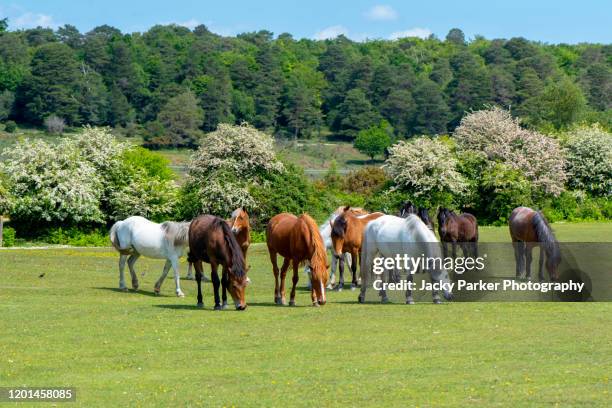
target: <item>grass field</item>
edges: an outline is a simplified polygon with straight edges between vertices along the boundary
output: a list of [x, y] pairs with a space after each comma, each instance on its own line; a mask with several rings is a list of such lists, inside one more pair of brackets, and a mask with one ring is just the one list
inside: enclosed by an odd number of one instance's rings
[[[2, 340], [0, 344], [0, 386], [76, 386], [78, 406], [328, 406], [464, 406], [468, 404], [530, 406], [607, 406], [610, 401], [610, 367], [612, 363], [612, 310], [609, 303], [462, 303], [430, 304], [430, 300], [413, 306], [398, 304], [356, 304], [356, 292], [329, 293], [327, 306], [312, 308], [302, 274], [296, 308], [273, 305], [273, 279], [265, 245], [253, 245], [249, 261], [252, 283], [247, 292], [248, 310], [213, 312], [211, 284], [205, 284], [205, 310], [195, 308], [195, 282], [182, 280], [186, 298], [174, 298], [172, 278], [165, 281], [160, 298], [152, 295], [153, 285], [161, 270], [162, 262], [142, 259], [136, 268], [145, 272], [139, 292], [118, 292], [117, 255], [110, 249], [0, 250], [0, 306], [2, 313]], [[561, 240], [579, 240], [581, 236], [611, 239], [612, 224], [570, 224], [554, 226]], [[482, 240], [502, 238], [506, 229], [490, 227], [482, 230]]]

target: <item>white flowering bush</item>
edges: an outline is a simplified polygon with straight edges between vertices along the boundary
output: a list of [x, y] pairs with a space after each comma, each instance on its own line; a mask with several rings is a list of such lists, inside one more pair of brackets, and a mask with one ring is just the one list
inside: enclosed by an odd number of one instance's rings
[[487, 168], [491, 170], [498, 162], [518, 171], [533, 184], [534, 195], [547, 195], [558, 196], [564, 189], [564, 184], [567, 178], [564, 168], [565, 162], [563, 151], [557, 140], [539, 133], [522, 128], [518, 120], [512, 117], [508, 111], [495, 107], [490, 109], [474, 112], [465, 116], [453, 134], [456, 141], [459, 154], [466, 153], [478, 155], [487, 162]]
[[128, 144], [117, 141], [108, 129], [85, 127], [82, 133], [73, 138], [64, 139], [55, 146], [41, 141], [23, 141], [4, 151], [5, 162], [0, 163], [1, 178], [10, 198], [10, 218], [32, 225], [39, 223], [68, 225], [99, 224], [133, 215], [139, 215], [155, 218], [171, 212], [177, 189], [172, 181], [146, 172], [143, 167], [125, 159], [125, 154], [132, 149]]
[[226, 215], [239, 206], [244, 206], [253, 210], [258, 209], [258, 204], [249, 191], [250, 186], [263, 183], [270, 175], [284, 172], [284, 166], [275, 156], [274, 145], [272, 137], [248, 125], [237, 126], [225, 124], [220, 124], [216, 131], [210, 133], [203, 137], [200, 148], [193, 154], [188, 167], [188, 179], [185, 185], [184, 195], [188, 197], [184, 205], [193, 207], [184, 210], [184, 216], [192, 216], [201, 212], [222, 215]]
[[568, 182], [569, 188], [587, 191], [595, 195], [608, 196], [612, 195], [612, 135], [597, 125], [587, 127], [580, 127], [570, 132], [566, 144], [566, 170], [569, 178]]
[[41, 141], [30, 141], [26, 140], [4, 151], [5, 161], [0, 164], [0, 170], [5, 176], [11, 189], [10, 194], [14, 197], [11, 213], [11, 218], [28, 221], [32, 223], [41, 222], [94, 223], [103, 221], [104, 216], [99, 207], [101, 195], [101, 184], [94, 167], [88, 162], [81, 160], [79, 151], [72, 142], [62, 142], [56, 147]]
[[407, 191], [416, 197], [421, 196], [431, 203], [448, 200], [441, 199], [445, 195], [460, 196], [466, 188], [466, 182], [462, 175], [457, 171], [457, 161], [448, 145], [436, 138], [419, 137], [409, 141], [401, 141], [389, 148], [389, 156], [384, 166], [397, 187]]

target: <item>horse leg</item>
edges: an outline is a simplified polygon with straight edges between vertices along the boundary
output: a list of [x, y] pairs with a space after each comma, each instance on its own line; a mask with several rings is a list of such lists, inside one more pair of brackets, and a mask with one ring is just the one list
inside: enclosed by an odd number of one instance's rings
[[226, 267], [224, 265], [222, 272], [221, 282], [222, 288], [222, 308], [223, 310], [227, 309], [228, 304], [227, 303], [227, 289], [229, 282], [229, 277], [228, 272]]
[[140, 254], [136, 253], [135, 253], [130, 256], [129, 257], [127, 262], [131, 277], [132, 281], [132, 287], [134, 291], [138, 290], [139, 285], [137, 275], [134, 268], [134, 265], [137, 260], [140, 256]]
[[218, 273], [218, 265], [211, 261], [211, 277], [213, 285], [214, 297], [214, 310], [221, 310], [221, 306], [219, 293], [220, 281]]
[[[389, 301], [388, 296], [386, 290], [382, 288], [379, 292], [379, 294], [381, 298], [381, 303], [385, 304], [390, 302]], [[391, 277], [393, 272], [389, 270], [387, 270], [380, 276], [382, 277], [386, 276], [386, 278], [385, 282], [389, 283], [390, 281], [391, 283]]]
[[540, 244], [539, 249], [539, 274], [538, 274], [540, 282], [544, 282], [544, 269], [543, 271], [544, 258], [545, 254], [544, 253], [544, 246]]
[[280, 291], [279, 289], [280, 297], [280, 304], [285, 305], [287, 304], [286, 300], [285, 285], [286, 276], [288, 268], [289, 268], [290, 260], [289, 258], [285, 258], [282, 267], [281, 265], [280, 278]]
[[201, 287], [201, 283], [203, 274], [202, 267], [202, 262], [198, 260], [194, 263], [194, 267], [196, 271], [195, 278], [196, 278], [197, 288], [197, 307], [203, 308], [204, 306], [202, 296]]
[[407, 290], [406, 291], [406, 304], [407, 304], [411, 305], [415, 303], [413, 299], [412, 292], [411, 288], [414, 276], [412, 273], [408, 272], [407, 280], [409, 285]]
[[[436, 304], [441, 304], [442, 302], [440, 297], [439, 292], [437, 289], [433, 289], [435, 290], [432, 290], [432, 295], [433, 303]], [[432, 283], [434, 284], [438, 282], [436, 281], [435, 281], [432, 277]]]
[[532, 253], [533, 247], [530, 245], [526, 245], [525, 252], [525, 260], [526, 276], [525, 274], [526, 279], [531, 280], [531, 271]]
[[513, 240], [513, 245], [515, 258], [516, 268], [515, 267], [516, 275], [516, 279], [520, 279], [521, 278], [522, 268], [522, 247], [523, 243], [520, 241]]
[[355, 251], [354, 253], [351, 253], [352, 262], [351, 263], [352, 280], [351, 285], [351, 290], [354, 291], [357, 287], [358, 286], [357, 281], [357, 259], [361, 257], [360, 256], [359, 252]]
[[361, 254], [360, 265], [361, 286], [360, 293], [358, 297], [358, 303], [365, 303], [366, 292], [368, 285], [368, 281], [370, 273], [372, 266], [374, 253], [366, 247]]
[[194, 280], [193, 271], [193, 265], [190, 261], [188, 264], [188, 269], [187, 274], [185, 279], [190, 280]]
[[125, 266], [128, 256], [126, 255], [121, 254], [120, 256], [119, 263], [119, 289], [126, 291], [128, 290], [125, 284], [125, 273], [124, 275]]
[[171, 259], [171, 263], [173, 270], [174, 274], [175, 286], [176, 296], [180, 297], [184, 297], [185, 296], [180, 287], [179, 263], [178, 257], [174, 257]]
[[279, 283], [279, 271], [277, 263], [277, 253], [270, 250], [270, 259], [273, 266], [273, 272], [275, 280], [274, 299], [274, 303], [276, 304], [280, 304]]
[[332, 251], [331, 263], [332, 262], [331, 266], [331, 270], [330, 277], [327, 287], [327, 289], [332, 289], [335, 282], [335, 275], [337, 267], [338, 259], [334, 256]]
[[457, 242], [454, 238], [451, 243], [452, 251], [452, 258], [455, 259], [456, 259], [456, 250]]
[[172, 264], [170, 260], [167, 260], [164, 266], [163, 271], [160, 277], [156, 283], [155, 282], [154, 290], [154, 294], [159, 296], [161, 287], [167, 275]]
[[448, 254], [448, 242], [444, 241], [441, 240], [441, 244], [443, 256], [443, 258], [447, 258]]
[[335, 259], [336, 257], [339, 265], [339, 282], [336, 288], [334, 289], [337, 291], [341, 291], [343, 290], [344, 280], [344, 254], [339, 255], [338, 257], [336, 254], [333, 255]]
[[[291, 306], [295, 306], [295, 301], [296, 287], [299, 280], [299, 264], [300, 263], [295, 260], [294, 259], [293, 264], [293, 265], [292, 288], [290, 296], [290, 300], [289, 305]], [[315, 291], [312, 288], [311, 291]]]

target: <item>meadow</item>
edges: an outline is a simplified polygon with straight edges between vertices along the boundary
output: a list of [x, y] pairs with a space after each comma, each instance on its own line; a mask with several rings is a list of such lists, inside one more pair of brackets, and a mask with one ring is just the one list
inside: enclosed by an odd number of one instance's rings
[[[72, 386], [77, 388], [77, 406], [277, 406], [464, 406], [468, 404], [483, 406], [609, 406], [612, 342], [610, 303], [448, 303], [434, 306], [429, 298], [415, 305], [356, 303], [357, 291], [329, 292], [327, 306], [312, 308], [301, 272], [296, 308], [273, 305], [273, 278], [265, 244], [254, 244], [249, 257], [251, 284], [247, 291], [248, 310], [214, 312], [210, 283], [204, 286], [205, 310], [195, 308], [195, 282], [181, 281], [186, 298], [173, 297], [173, 280], [167, 279], [158, 298], [151, 291], [161, 271], [162, 261], [141, 259], [136, 266], [138, 272], [146, 271], [138, 292], [118, 292], [117, 254], [110, 248], [73, 248], [0, 250], [0, 307], [3, 315], [0, 348], [0, 386]], [[611, 241], [612, 223], [557, 224], [553, 225], [560, 241]], [[481, 241], [504, 241], [508, 235], [506, 227], [486, 227], [481, 230]]]

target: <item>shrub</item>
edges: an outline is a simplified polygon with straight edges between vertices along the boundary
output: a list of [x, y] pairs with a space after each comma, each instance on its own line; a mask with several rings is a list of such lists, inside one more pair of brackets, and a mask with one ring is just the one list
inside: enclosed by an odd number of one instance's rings
[[595, 195], [608, 196], [612, 195], [612, 135], [596, 124], [589, 127], [580, 127], [570, 132], [566, 145], [567, 156], [566, 169], [569, 177], [568, 184], [570, 188], [584, 190]]
[[382, 168], [373, 166], [367, 166], [351, 172], [345, 177], [343, 184], [343, 189], [347, 192], [349, 192], [366, 195], [371, 195], [383, 189], [387, 184], [389, 180], [386, 174]]
[[206, 135], [202, 140], [200, 148], [192, 155], [188, 168], [188, 177], [181, 195], [184, 200], [180, 213], [184, 216], [195, 215], [201, 212], [211, 213], [221, 216], [228, 216], [237, 206], [245, 206], [252, 210], [258, 209], [258, 202], [251, 194], [251, 187], [270, 182], [271, 177], [284, 172], [284, 166], [275, 156], [272, 137], [248, 125], [234, 126], [220, 123], [217, 130]]
[[508, 219], [513, 209], [519, 206], [527, 206], [531, 205], [531, 184], [519, 171], [501, 163], [497, 163], [491, 167], [488, 171], [482, 174], [482, 188], [480, 192], [481, 197], [484, 197], [484, 209], [491, 221], [496, 222], [505, 223]]
[[2, 236], [2, 245], [5, 247], [11, 247], [15, 245], [16, 237], [16, 232], [14, 228], [6, 226], [3, 227]]
[[17, 126], [16, 122], [12, 121], [13, 120], [9, 120], [5, 122], [5, 131], [8, 133], [13, 133], [17, 130]]
[[102, 229], [86, 230], [81, 230], [73, 227], [66, 229], [60, 227], [47, 230], [46, 233], [40, 238], [45, 242], [50, 244], [79, 246], [107, 246], [110, 244], [107, 231]]
[[501, 163], [520, 172], [533, 185], [532, 194], [535, 198], [544, 195], [551, 195], [558, 196], [564, 189], [564, 183], [566, 179], [564, 168], [564, 160], [561, 148], [556, 140], [541, 134], [521, 128], [518, 119], [514, 119], [508, 111], [495, 107], [490, 109], [470, 113], [463, 118], [453, 135], [457, 142], [457, 149], [460, 154], [468, 152], [479, 156], [488, 163], [487, 167], [493, 166], [497, 163]]
[[66, 125], [64, 119], [56, 115], [52, 115], [44, 118], [44, 125], [47, 132], [51, 134], [62, 134], [64, 131]]
[[419, 137], [410, 141], [401, 141], [389, 148], [389, 157], [383, 166], [388, 172], [396, 187], [408, 192], [412, 196], [420, 198], [425, 205], [432, 206], [439, 204], [450, 204], [466, 190], [466, 182], [461, 174], [457, 170], [457, 161], [448, 145], [436, 138]]

